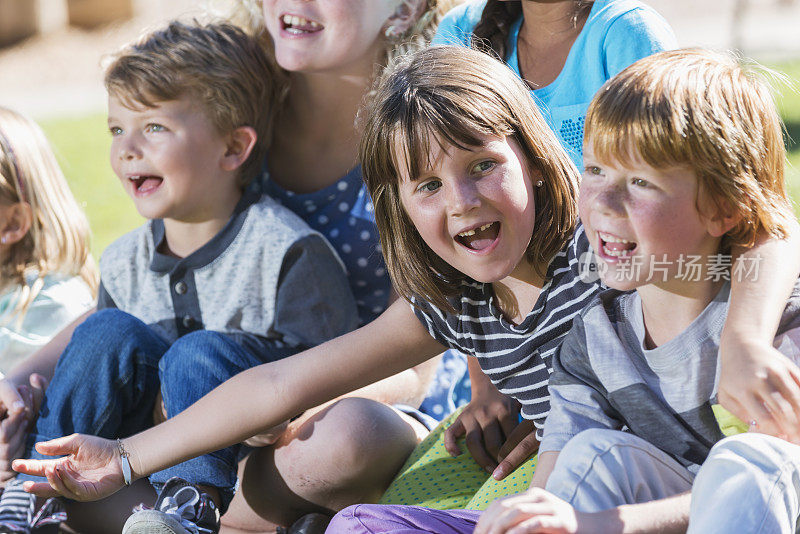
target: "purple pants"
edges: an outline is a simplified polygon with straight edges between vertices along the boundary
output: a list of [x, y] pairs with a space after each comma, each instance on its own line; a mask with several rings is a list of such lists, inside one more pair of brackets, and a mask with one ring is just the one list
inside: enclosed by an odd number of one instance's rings
[[328, 534], [356, 533], [380, 534], [384, 533], [405, 534], [424, 532], [442, 534], [468, 534], [472, 533], [482, 512], [477, 510], [437, 510], [417, 506], [395, 505], [360, 504], [351, 506], [339, 512], [333, 519], [326, 530]]

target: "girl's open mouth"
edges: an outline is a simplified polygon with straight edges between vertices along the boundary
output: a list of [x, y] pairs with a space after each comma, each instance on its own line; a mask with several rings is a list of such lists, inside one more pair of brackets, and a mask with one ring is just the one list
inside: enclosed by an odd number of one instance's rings
[[488, 248], [496, 241], [499, 234], [500, 226], [499, 221], [495, 221], [459, 233], [455, 236], [456, 241], [471, 250], [480, 251]]
[[611, 234], [607, 234], [602, 232], [598, 232], [598, 237], [600, 241], [600, 251], [603, 256], [613, 259], [624, 259], [632, 256], [637, 247], [637, 243], [617, 237]]
[[301, 35], [315, 33], [322, 30], [323, 26], [316, 22], [297, 15], [285, 14], [280, 17], [281, 29], [293, 35]]
[[129, 179], [134, 185], [136, 194], [147, 194], [159, 188], [163, 181], [163, 178], [157, 176], [147, 175], [139, 175], [137, 176], [130, 176]]

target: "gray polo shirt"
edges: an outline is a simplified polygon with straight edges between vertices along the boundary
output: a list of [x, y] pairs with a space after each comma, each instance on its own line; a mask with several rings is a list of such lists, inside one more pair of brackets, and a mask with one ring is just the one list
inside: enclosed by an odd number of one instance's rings
[[[611, 290], [601, 293], [578, 317], [553, 360], [553, 373], [550, 379], [551, 410], [545, 425], [544, 436], [538, 452], [560, 451], [570, 438], [589, 428], [603, 428], [629, 431], [669, 454], [691, 471], [696, 472], [715, 443], [724, 437], [712, 409], [717, 402], [717, 385], [719, 374], [718, 350], [721, 332], [727, 315], [730, 283], [726, 283], [706, 309], [679, 335], [655, 349], [646, 349], [643, 342], [645, 335], [641, 300], [636, 292], [627, 293]], [[797, 363], [800, 359], [800, 281], [787, 303], [775, 340], [776, 348]]]
[[358, 323], [355, 303], [341, 262], [325, 239], [306, 225], [301, 219], [269, 197], [246, 191], [225, 227], [207, 243], [189, 256], [179, 259], [162, 253], [165, 237], [163, 220], [153, 220], [117, 240], [108, 247], [100, 259], [101, 279], [98, 309], [115, 307], [137, 317], [150, 326], [169, 343], [190, 332], [202, 329], [228, 334], [256, 351], [265, 341], [295, 347], [312, 346], [352, 330]]

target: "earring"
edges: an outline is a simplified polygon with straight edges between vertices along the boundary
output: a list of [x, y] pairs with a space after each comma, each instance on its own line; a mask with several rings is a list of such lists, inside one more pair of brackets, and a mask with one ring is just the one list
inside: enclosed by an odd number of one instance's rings
[[542, 187], [544, 183], [542, 180], [538, 180], [535, 185], [538, 188]]
[[389, 39], [396, 39], [399, 35], [395, 26], [396, 25], [391, 25], [386, 28], [385, 33], [385, 37]]

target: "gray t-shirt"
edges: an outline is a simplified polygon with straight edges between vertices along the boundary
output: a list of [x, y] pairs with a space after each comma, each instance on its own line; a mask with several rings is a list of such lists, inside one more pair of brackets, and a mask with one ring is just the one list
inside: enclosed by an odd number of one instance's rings
[[[600, 294], [573, 323], [573, 327], [553, 359], [553, 373], [550, 379], [551, 410], [545, 425], [540, 452], [560, 451], [570, 439], [585, 429], [602, 428], [628, 431], [646, 440], [672, 456], [683, 465], [695, 472], [704, 461], [711, 447], [724, 437], [711, 407], [716, 403], [719, 370], [718, 351], [720, 336], [726, 318], [730, 288], [727, 282], [707, 308], [677, 337], [652, 350], [645, 349], [642, 305], [638, 293], [609, 290]], [[786, 306], [775, 341], [775, 347], [796, 362], [800, 361], [800, 282], [798, 282]]]
[[159, 252], [165, 238], [163, 220], [154, 220], [122, 237], [107, 248], [101, 259], [101, 286], [97, 308], [115, 307], [133, 315], [150, 326], [169, 343], [192, 331], [203, 329], [227, 334], [256, 352], [265, 341], [300, 348], [315, 345], [352, 330], [358, 323], [355, 303], [340, 260], [325, 239], [291, 212], [268, 197], [246, 191], [225, 227], [205, 245], [185, 258], [175, 258]]

